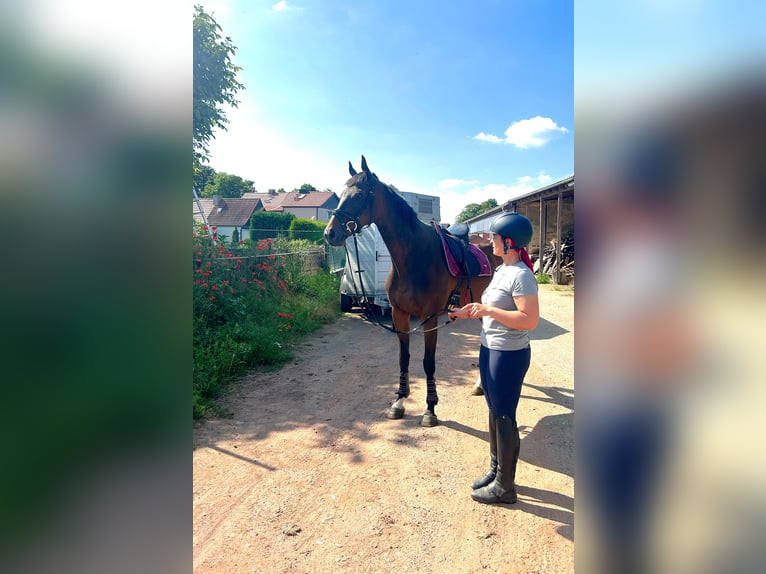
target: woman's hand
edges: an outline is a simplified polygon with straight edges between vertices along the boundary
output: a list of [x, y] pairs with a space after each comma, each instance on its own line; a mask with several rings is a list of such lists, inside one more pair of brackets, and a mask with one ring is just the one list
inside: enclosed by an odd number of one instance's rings
[[454, 322], [458, 319], [464, 319], [470, 317], [469, 313], [469, 309], [472, 304], [468, 304], [463, 307], [454, 309], [449, 313], [449, 317], [450, 321]]
[[490, 306], [484, 305], [480, 303], [472, 303], [466, 306], [469, 307], [469, 317], [474, 318], [481, 318], [489, 314]]
[[473, 318], [480, 318], [488, 314], [489, 307], [479, 303], [470, 303], [460, 308], [455, 309], [450, 313], [449, 317], [451, 321], [455, 321], [456, 319]]

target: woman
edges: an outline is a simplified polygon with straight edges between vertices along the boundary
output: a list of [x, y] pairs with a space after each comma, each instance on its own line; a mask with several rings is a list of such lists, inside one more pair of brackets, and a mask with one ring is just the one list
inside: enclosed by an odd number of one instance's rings
[[514, 480], [520, 445], [516, 416], [523, 380], [530, 363], [529, 332], [537, 326], [539, 318], [538, 290], [530, 259], [525, 249], [532, 237], [533, 232], [531, 222], [525, 217], [516, 213], [503, 213], [491, 223], [493, 253], [502, 258], [503, 264], [496, 269], [492, 281], [483, 294], [480, 303], [472, 303], [451, 312], [451, 319], [482, 318], [482, 325], [479, 364], [484, 393], [489, 410], [490, 470], [472, 483], [472, 499], [484, 503], [515, 503], [517, 499]]

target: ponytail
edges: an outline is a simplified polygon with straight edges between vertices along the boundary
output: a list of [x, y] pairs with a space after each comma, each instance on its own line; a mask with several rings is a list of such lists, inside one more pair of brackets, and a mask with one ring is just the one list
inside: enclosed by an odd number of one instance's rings
[[521, 260], [528, 266], [530, 270], [534, 271], [533, 268], [533, 264], [530, 257], [525, 248], [520, 248], [518, 249]]

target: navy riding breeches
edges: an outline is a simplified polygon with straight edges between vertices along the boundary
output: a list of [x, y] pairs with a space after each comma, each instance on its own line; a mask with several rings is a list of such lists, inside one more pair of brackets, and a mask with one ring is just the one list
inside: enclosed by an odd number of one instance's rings
[[507, 415], [516, 423], [516, 411], [520, 396], [523, 381], [530, 365], [531, 351], [530, 347], [515, 351], [492, 350], [482, 345], [480, 348], [479, 367], [485, 398], [491, 413], [495, 417]]

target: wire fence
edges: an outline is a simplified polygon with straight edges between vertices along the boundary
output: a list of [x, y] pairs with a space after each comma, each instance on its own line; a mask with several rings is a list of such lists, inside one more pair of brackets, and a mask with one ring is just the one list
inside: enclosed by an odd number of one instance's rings
[[326, 248], [327, 255], [326, 256], [328, 269], [332, 272], [335, 273], [345, 268], [346, 262], [346, 251], [344, 246], [333, 246], [327, 245]]
[[[241, 239], [233, 239], [224, 233], [224, 229], [213, 226], [208, 227], [197, 224], [195, 228], [195, 237], [212, 247], [210, 259], [220, 262], [235, 260], [244, 265], [256, 265], [264, 260], [278, 261], [282, 264], [289, 266], [293, 272], [316, 274], [322, 272], [337, 273], [346, 266], [346, 252], [344, 246], [331, 246], [325, 243], [322, 231], [259, 229], [252, 229], [256, 233], [250, 234], [248, 230], [243, 230]], [[252, 235], [258, 239], [250, 239]]]

